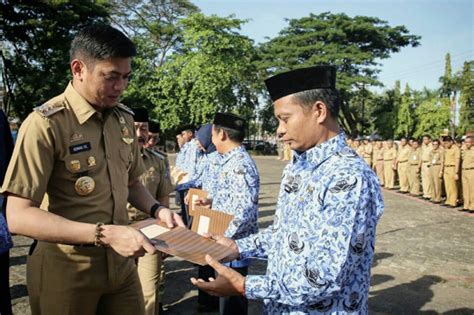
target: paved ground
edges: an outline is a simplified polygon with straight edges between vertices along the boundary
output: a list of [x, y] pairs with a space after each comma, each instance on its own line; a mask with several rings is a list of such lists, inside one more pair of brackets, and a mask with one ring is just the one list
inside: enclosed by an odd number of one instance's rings
[[[474, 314], [474, 216], [449, 209], [390, 191], [384, 191], [386, 210], [378, 227], [376, 247], [376, 254], [372, 271], [372, 284], [369, 301], [371, 313], [376, 314], [390, 313], [395, 314], [429, 313]], [[189, 282], [189, 278], [197, 274], [197, 269], [192, 265], [174, 258], [166, 260], [167, 280], [164, 301], [167, 310], [166, 314], [196, 314], [196, 291]], [[260, 228], [268, 226], [272, 222], [282, 170], [285, 164], [269, 157], [255, 157], [261, 176], [260, 215]], [[31, 241], [27, 238], [15, 236], [15, 247], [11, 253], [11, 289], [15, 314], [30, 314], [25, 279], [26, 254]], [[249, 272], [262, 275], [265, 271], [265, 262], [256, 262]], [[253, 301], [250, 304], [250, 314], [261, 314], [261, 304]]]

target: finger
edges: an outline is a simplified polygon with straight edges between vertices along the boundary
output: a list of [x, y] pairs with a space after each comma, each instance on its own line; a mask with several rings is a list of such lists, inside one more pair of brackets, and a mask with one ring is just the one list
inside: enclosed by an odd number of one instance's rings
[[181, 227], [185, 227], [185, 225], [181, 217], [177, 214], [173, 214], [175, 224]]
[[171, 215], [170, 210], [169, 210], [163, 215], [165, 215], [164, 218], [165, 223], [167, 224], [168, 228], [173, 228], [174, 226], [172, 214]]
[[221, 273], [226, 270], [226, 267], [221, 264], [211, 256], [207, 254], [205, 257], [207, 263], [219, 273]]
[[208, 281], [209, 279], [209, 282], [212, 282], [216, 280], [212, 277], [209, 277]]
[[158, 251], [157, 250], [153, 244], [147, 240], [145, 239], [142, 245], [145, 252], [149, 254], [154, 254]]

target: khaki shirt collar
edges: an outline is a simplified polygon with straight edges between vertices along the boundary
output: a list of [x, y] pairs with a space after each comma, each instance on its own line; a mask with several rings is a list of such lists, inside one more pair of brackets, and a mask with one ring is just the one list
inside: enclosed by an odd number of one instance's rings
[[92, 116], [97, 112], [75, 89], [72, 84], [72, 82], [70, 82], [67, 87], [64, 94], [68, 102], [72, 108], [80, 124], [84, 123]]

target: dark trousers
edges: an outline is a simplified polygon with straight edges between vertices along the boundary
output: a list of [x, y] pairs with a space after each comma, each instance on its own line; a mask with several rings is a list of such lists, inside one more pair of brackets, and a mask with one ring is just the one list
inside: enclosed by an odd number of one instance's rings
[[[240, 295], [237, 296], [220, 297], [220, 301], [219, 306], [220, 315], [247, 315], [248, 311], [248, 301], [246, 297]], [[234, 268], [235, 267], [231, 268], [238, 272], [243, 276], [247, 276], [248, 272], [248, 267]]]
[[184, 225], [190, 229], [192, 224], [192, 217], [189, 216], [188, 206], [186, 205], [184, 201], [186, 196], [188, 192], [188, 190], [182, 190], [184, 191], [179, 191], [179, 193], [181, 201], [181, 210], [180, 215], [183, 221]]
[[12, 314], [11, 298], [10, 294], [9, 281], [9, 251], [8, 251], [0, 255], [0, 315], [8, 315]]
[[[207, 308], [213, 310], [217, 310], [219, 306], [219, 297], [214, 296], [210, 295], [204, 291], [200, 290], [198, 290], [198, 303], [199, 305]], [[215, 278], [215, 272], [214, 270], [211, 266], [208, 265], [204, 266], [199, 266], [198, 271], [198, 278], [208, 281], [209, 277]]]

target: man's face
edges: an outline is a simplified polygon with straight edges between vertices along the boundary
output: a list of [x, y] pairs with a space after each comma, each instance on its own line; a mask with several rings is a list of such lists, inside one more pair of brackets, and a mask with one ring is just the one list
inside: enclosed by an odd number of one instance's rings
[[149, 129], [148, 122], [134, 122], [136, 134], [138, 141], [138, 143], [141, 150], [148, 141], [149, 135]]
[[181, 134], [177, 135], [176, 134], [176, 139], [179, 146], [180, 147], [184, 144], [184, 140]]
[[[82, 96], [92, 105], [97, 109], [101, 109], [110, 108], [116, 106], [121, 96], [128, 84], [129, 77], [131, 73], [131, 58], [112, 58], [103, 60], [97, 60], [87, 63], [76, 59], [71, 63], [75, 79], [80, 81], [81, 88], [80, 89]], [[75, 62], [79, 63], [76, 67]]]
[[367, 145], [369, 144], [369, 140], [365, 139], [364, 138], [363, 142], [366, 146]]
[[412, 141], [412, 145], [411, 145], [413, 149], [417, 149], [419, 147], [419, 143], [416, 141]]
[[400, 144], [401, 146], [405, 146], [407, 143], [407, 139], [403, 139], [405, 138], [401, 139]]
[[377, 140], [376, 145], [378, 149], [382, 149], [383, 147], [383, 142], [382, 141], [378, 141]]
[[221, 128], [218, 132], [214, 125], [213, 124], [212, 129], [212, 133], [211, 131], [212, 139], [211, 137], [212, 142], [215, 146], [218, 153], [225, 153], [224, 151], [224, 147], [223, 134], [224, 132]]
[[471, 137], [467, 137], [464, 142], [466, 148], [469, 149], [470, 149], [470, 148], [472, 145], [473, 141]]
[[292, 95], [288, 95], [277, 100], [274, 104], [274, 114], [279, 123], [277, 130], [277, 135], [282, 138], [285, 144], [289, 144], [291, 149], [299, 151], [305, 151], [315, 146], [321, 138], [323, 133], [323, 128], [320, 123], [321, 121], [320, 112], [313, 108], [306, 108], [296, 102]]
[[450, 149], [452, 147], [453, 143], [453, 141], [443, 141], [443, 144], [446, 149]]
[[159, 141], [159, 133], [153, 133], [149, 132], [149, 135], [146, 147], [148, 148], [152, 148], [152, 147], [156, 146]]
[[430, 138], [429, 138], [425, 136], [424, 138], [423, 136], [423, 142], [426, 146], [427, 145], [431, 142]]
[[190, 141], [193, 137], [193, 133], [191, 131], [187, 130], [186, 130], [181, 133], [183, 139], [185, 143]]
[[387, 141], [387, 146], [390, 150], [393, 146], [393, 141]]

